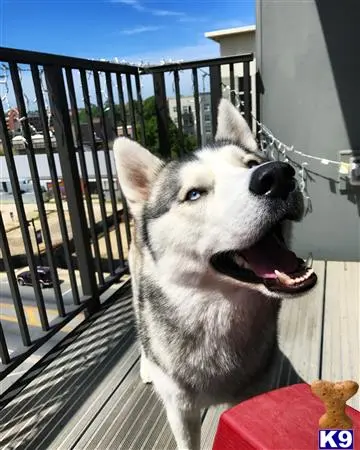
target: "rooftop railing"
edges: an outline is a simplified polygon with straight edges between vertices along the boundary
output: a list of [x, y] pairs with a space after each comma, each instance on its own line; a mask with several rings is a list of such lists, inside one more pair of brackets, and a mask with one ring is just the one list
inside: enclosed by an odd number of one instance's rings
[[[3, 293], [0, 332], [0, 380], [8, 374], [81, 312], [91, 315], [100, 308], [103, 294], [114, 288], [128, 270], [127, 254], [131, 240], [132, 220], [117, 181], [111, 143], [119, 135], [129, 136], [164, 157], [178, 156], [206, 143], [216, 132], [217, 107], [221, 96], [226, 95], [239, 107], [254, 131], [256, 124], [252, 117], [258, 117], [257, 82], [252, 68], [253, 54], [152, 66], [137, 66], [10, 49], [0, 48], [2, 100], [0, 106], [1, 167], [6, 175], [0, 182], [0, 266]], [[13, 140], [13, 131], [9, 128], [8, 111], [16, 107], [17, 121], [24, 145], [19, 151]], [[30, 174], [33, 204], [26, 202], [29, 179], [22, 178], [25, 163]], [[37, 114], [40, 131], [34, 129], [29, 120]], [[41, 269], [42, 265], [48, 267], [49, 277], [45, 283]], [[37, 322], [29, 321], [29, 309], [36, 312]], [[43, 154], [38, 153], [40, 140], [43, 147]], [[155, 130], [149, 130], [155, 116]], [[49, 280], [52, 288], [43, 289]], [[184, 107], [185, 99], [191, 107]], [[21, 275], [26, 267], [27, 275]], [[32, 287], [23, 287], [28, 282]], [[148, 93], [143, 101], [146, 88]]]

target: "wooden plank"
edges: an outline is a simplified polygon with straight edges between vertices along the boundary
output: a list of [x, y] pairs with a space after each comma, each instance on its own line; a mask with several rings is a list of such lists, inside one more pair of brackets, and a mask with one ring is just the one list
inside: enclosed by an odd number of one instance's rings
[[[360, 360], [359, 356], [360, 336], [359, 306], [360, 300], [360, 262], [337, 262], [329, 261], [327, 264], [326, 287], [326, 292], [322, 362], [322, 374], [321, 378], [332, 381], [337, 381], [350, 379], [360, 382]], [[348, 404], [356, 409], [360, 410], [360, 395], [359, 392], [356, 396], [349, 400]]]
[[145, 433], [137, 439], [135, 439], [131, 448], [135, 450], [146, 450], [150, 449], [167, 450], [176, 449], [176, 445], [166, 417], [166, 412], [159, 399], [157, 399], [156, 404], [154, 401], [152, 411], [148, 410], [148, 415], [146, 419], [146, 433]]
[[227, 405], [221, 405], [209, 408], [206, 412], [206, 414], [202, 424], [201, 435], [201, 450], [207, 450], [212, 448], [213, 443], [215, 435], [218, 425], [220, 417], [223, 412], [230, 407]]
[[[176, 450], [175, 442], [167, 420], [165, 410], [160, 400], [151, 385], [144, 385], [141, 381], [139, 375], [139, 364], [136, 364], [126, 378], [92, 422], [74, 448], [74, 450], [91, 450], [95, 448], [123, 448], [129, 450]], [[211, 443], [215, 434], [219, 415], [225, 407], [210, 408], [202, 428], [202, 449], [211, 448]]]
[[125, 380], [129, 372], [136, 364], [140, 356], [140, 352], [137, 343], [134, 341], [114, 367], [105, 374], [104, 378], [94, 389], [72, 416], [70, 420], [66, 422], [66, 426], [61, 429], [58, 433], [55, 440], [51, 444], [51, 449], [70, 448], [79, 440], [86, 431], [90, 424], [99, 413], [102, 406], [110, 399], [114, 392]]
[[[139, 364], [136, 364], [123, 382], [113, 394], [111, 398], [94, 420], [74, 448], [80, 450], [99, 448], [125, 448], [128, 450], [141, 448], [146, 440], [156, 440], [158, 436], [157, 419], [160, 418], [160, 423], [161, 427], [168, 426], [166, 420], [165, 413], [162, 405], [151, 385], [144, 385], [141, 381], [139, 375]], [[158, 448], [156, 445], [149, 448]]]
[[[1, 410], [0, 431], [0, 440], [3, 446], [27, 448], [48, 448], [48, 444], [53, 441], [62, 430], [70, 432], [65, 426], [93, 393], [104, 380], [116, 363], [122, 364], [127, 344], [131, 345], [130, 336], [130, 331], [133, 327], [133, 316], [130, 293], [126, 293], [127, 298], [121, 299], [102, 312], [96, 320], [75, 338], [69, 337], [68, 345], [62, 343], [53, 356], [49, 355], [48, 362], [44, 362], [37, 375], [13, 400]], [[102, 405], [101, 401], [96, 405], [98, 410]], [[124, 367], [125, 375], [128, 368]], [[105, 395], [102, 400], [107, 400]]]
[[318, 276], [318, 284], [309, 292], [304, 294], [297, 298], [284, 300], [281, 311], [279, 321], [279, 340], [280, 348], [284, 354], [288, 357], [297, 373], [307, 382], [311, 382], [319, 377], [320, 371], [320, 357], [324, 288], [324, 280], [325, 262], [321, 261], [314, 261], [313, 267]]

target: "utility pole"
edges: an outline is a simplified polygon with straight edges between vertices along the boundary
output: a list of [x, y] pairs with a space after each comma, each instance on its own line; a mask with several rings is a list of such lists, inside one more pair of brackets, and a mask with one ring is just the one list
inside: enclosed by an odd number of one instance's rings
[[[40, 233], [40, 240], [39, 238], [38, 240], [38, 236], [35, 225], [35, 220], [32, 218], [29, 222], [28, 220], [28, 225], [29, 225], [31, 221], [33, 228], [35, 236], [36, 246], [37, 244], [37, 250], [39, 258], [40, 265], [42, 265], [41, 252], [40, 253], [39, 240], [42, 242], [42, 238]], [[40, 232], [41, 234], [41, 231]]]

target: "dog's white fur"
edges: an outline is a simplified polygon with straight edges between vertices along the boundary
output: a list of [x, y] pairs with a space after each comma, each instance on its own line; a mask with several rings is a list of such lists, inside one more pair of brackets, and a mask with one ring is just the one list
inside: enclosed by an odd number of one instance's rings
[[[136, 235], [130, 247], [129, 262], [132, 279], [135, 312], [142, 344], [140, 376], [145, 383], [151, 382], [165, 405], [169, 422], [179, 449], [197, 450], [200, 446], [200, 409], [215, 404], [237, 400], [232, 396], [237, 382], [245, 384], [260, 371], [276, 337], [276, 322], [279, 305], [274, 295], [262, 285], [253, 286], [218, 273], [209, 264], [210, 257], [218, 252], [246, 248], [256, 242], [267, 225], [269, 209], [275, 218], [283, 215], [283, 211], [252, 195], [248, 189], [250, 177], [255, 169], [246, 168], [249, 159], [261, 162], [254, 137], [242, 116], [228, 101], [222, 100], [219, 106], [217, 140], [231, 140], [235, 144], [227, 143], [217, 149], [205, 148], [196, 152], [196, 159], [176, 165], [176, 181], [180, 187], [171, 200], [165, 196], [173, 188], [169, 180], [175, 169], [163, 169], [164, 163], [139, 144], [126, 138], [117, 139], [113, 147], [120, 184], [136, 223]], [[207, 194], [193, 202], [183, 202], [186, 193], [194, 187], [206, 190]], [[145, 225], [152, 244], [146, 245], [143, 229]], [[156, 210], [150, 220], [146, 216], [151, 209]], [[157, 211], [160, 203], [164, 203], [165, 212]], [[198, 342], [193, 342], [200, 333], [203, 338]]]

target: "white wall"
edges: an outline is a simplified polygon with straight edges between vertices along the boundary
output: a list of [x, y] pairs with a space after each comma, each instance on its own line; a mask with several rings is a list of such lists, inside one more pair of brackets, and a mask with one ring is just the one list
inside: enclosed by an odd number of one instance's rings
[[[255, 55], [256, 43], [255, 31], [250, 31], [250, 32], [227, 35], [217, 37], [220, 48], [220, 56], [222, 57], [238, 55], [246, 53], [254, 53], [254, 60], [250, 64], [251, 87], [252, 91], [251, 102], [252, 100], [252, 112], [255, 117], [256, 115], [256, 83], [255, 79], [256, 71], [256, 59]], [[223, 83], [230, 86], [230, 77], [229, 66], [227, 64], [221, 68], [221, 74]], [[238, 90], [237, 82], [237, 78], [243, 76], [243, 64], [234, 64], [235, 86], [235, 90]], [[229, 93], [224, 93], [223, 97], [230, 97]], [[255, 121], [253, 121], [253, 129], [255, 129]]]

